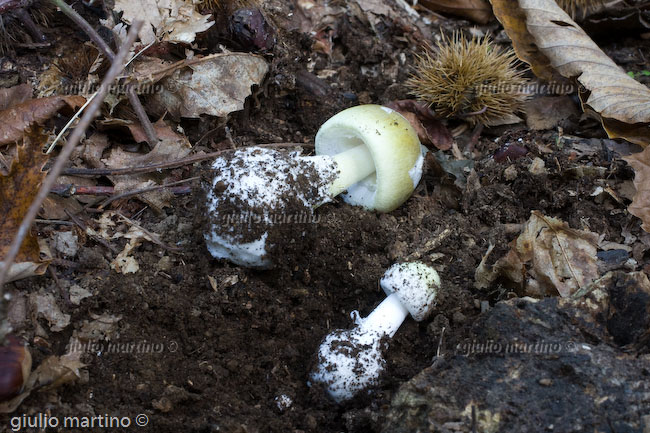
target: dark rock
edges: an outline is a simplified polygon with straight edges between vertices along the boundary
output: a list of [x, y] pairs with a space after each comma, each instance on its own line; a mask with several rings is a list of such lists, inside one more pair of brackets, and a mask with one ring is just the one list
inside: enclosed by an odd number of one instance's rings
[[539, 300], [520, 298], [498, 303], [474, 324], [466, 341], [447, 351], [446, 355], [404, 385], [394, 398], [382, 431], [389, 433], [437, 431], [523, 432], [558, 431], [564, 432], [593, 431], [640, 432], [650, 427], [643, 425], [650, 411], [650, 283], [644, 273], [611, 272], [584, 291], [589, 293], [578, 299], [550, 298]]

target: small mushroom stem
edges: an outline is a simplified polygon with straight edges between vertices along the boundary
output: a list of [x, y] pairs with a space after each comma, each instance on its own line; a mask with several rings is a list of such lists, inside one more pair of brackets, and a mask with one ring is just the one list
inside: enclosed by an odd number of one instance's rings
[[359, 182], [375, 172], [376, 168], [371, 154], [366, 145], [362, 144], [333, 156], [333, 160], [336, 162], [339, 173], [337, 178], [330, 187], [329, 191], [332, 197], [336, 196], [347, 190], [349, 186], [353, 185]]
[[382, 337], [386, 335], [391, 338], [393, 337], [409, 313], [407, 309], [402, 303], [395, 292], [384, 299], [369, 316], [362, 320], [359, 326], [360, 330], [369, 331], [375, 331], [375, 333], [366, 333], [370, 336], [378, 335]]

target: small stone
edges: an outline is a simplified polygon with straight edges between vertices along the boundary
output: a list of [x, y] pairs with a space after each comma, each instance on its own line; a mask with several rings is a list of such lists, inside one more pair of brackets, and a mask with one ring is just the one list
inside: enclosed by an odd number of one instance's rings
[[516, 179], [518, 175], [518, 171], [514, 165], [510, 165], [505, 169], [503, 173], [506, 180], [508, 181], [512, 181]]
[[452, 318], [453, 323], [457, 324], [461, 324], [465, 322], [466, 318], [466, 316], [460, 312], [454, 312]]
[[538, 175], [546, 174], [547, 172], [545, 168], [545, 164], [543, 160], [541, 158], [537, 157], [533, 159], [533, 160], [529, 166], [528, 169], [531, 174]]
[[66, 257], [72, 257], [76, 256], [79, 248], [78, 245], [78, 238], [76, 234], [70, 231], [64, 232], [59, 232], [54, 235], [53, 239], [53, 243], [52, 247]]
[[288, 395], [284, 394], [280, 395], [275, 398], [275, 402], [277, 407], [280, 412], [284, 412], [285, 411], [291, 407], [293, 403], [293, 400]]
[[553, 382], [551, 379], [547, 378], [543, 378], [539, 380], [538, 383], [543, 386], [550, 386], [554, 383]]
[[314, 416], [310, 415], [305, 416], [305, 420], [306, 424], [309, 429], [314, 430], [318, 427], [318, 423]]
[[168, 256], [163, 256], [158, 262], [156, 266], [158, 270], [165, 272], [168, 272], [171, 268], [172, 264], [171, 262], [171, 258]]
[[173, 405], [171, 401], [166, 397], [162, 397], [158, 400], [154, 400], [151, 405], [156, 409], [164, 413], [168, 413], [169, 412], [173, 409]]
[[76, 284], [75, 284], [70, 287], [69, 292], [69, 297], [72, 304], [76, 305], [80, 305], [81, 300], [88, 297], [92, 297], [92, 293]]
[[236, 372], [239, 368], [239, 364], [235, 359], [228, 361], [226, 365], [226, 368], [232, 372]]

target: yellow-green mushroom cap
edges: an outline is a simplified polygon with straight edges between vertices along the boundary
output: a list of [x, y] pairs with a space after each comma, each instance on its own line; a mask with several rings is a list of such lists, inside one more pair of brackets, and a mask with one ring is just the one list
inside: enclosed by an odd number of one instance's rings
[[[347, 203], [382, 212], [390, 212], [405, 202], [414, 190], [422, 175], [423, 158], [420, 143], [416, 132], [407, 120], [397, 112], [389, 108], [378, 105], [361, 105], [344, 110], [335, 115], [323, 124], [316, 135], [315, 142], [316, 154], [334, 156], [364, 145], [372, 159], [375, 170], [363, 179], [347, 187], [347, 193], [342, 196]], [[347, 177], [342, 172], [341, 177]]]

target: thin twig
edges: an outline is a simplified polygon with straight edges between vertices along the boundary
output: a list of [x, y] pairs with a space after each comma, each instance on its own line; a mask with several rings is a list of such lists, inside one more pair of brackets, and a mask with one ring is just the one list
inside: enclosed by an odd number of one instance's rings
[[[82, 17], [71, 7], [62, 0], [49, 0], [54, 4], [61, 9], [61, 11], [80, 27], [97, 46], [104, 56], [108, 58], [113, 63], [116, 55], [104, 40], [86, 20]], [[148, 140], [148, 144], [152, 147], [157, 143], [158, 139], [152, 124], [133, 88], [129, 87], [127, 94], [128, 98], [142, 125]]]
[[159, 239], [158, 235], [149, 231], [131, 219], [130, 219], [119, 212], [116, 212], [116, 214], [129, 224], [135, 227], [141, 231], [150, 238], [150, 240], [164, 249], [174, 252], [181, 252], [183, 248], [177, 247], [173, 247], [166, 244]]
[[200, 179], [200, 177], [198, 176], [167, 184], [143, 188], [136, 190], [128, 191], [112, 196], [101, 203], [98, 207], [98, 209], [103, 209], [109, 204], [116, 200], [141, 194], [143, 193], [171, 187], [185, 183]]
[[461, 113], [457, 114], [457, 117], [465, 118], [468, 117], [476, 116], [482, 114], [486, 112], [488, 107], [486, 106], [484, 106], [484, 107], [477, 111], [465, 113]]
[[145, 133], [147, 137], [147, 141], [150, 147], [153, 148], [159, 140], [156, 133], [154, 128], [137, 95], [133, 86], [128, 86], [126, 93], [131, 104], [141, 123]]
[[72, 184], [55, 184], [50, 191], [51, 194], [55, 194], [64, 197], [70, 197], [74, 195], [104, 195], [109, 196], [114, 193], [114, 187], [106, 186], [76, 186]]
[[141, 174], [176, 168], [205, 160], [214, 158], [230, 150], [226, 150], [200, 155], [195, 155], [174, 161], [149, 165], [123, 168], [106, 168], [98, 169], [76, 168], [69, 168], [63, 171], [63, 175], [86, 176], [98, 177], [101, 176], [132, 175]]
[[71, 134], [68, 140], [62, 148], [58, 157], [48, 174], [22, 221], [9, 249], [0, 266], [0, 299], [2, 299], [3, 287], [7, 277], [9, 269], [12, 265], [27, 234], [42, 204], [47, 197], [50, 190], [61, 173], [70, 156], [98, 112], [101, 104], [108, 93], [112, 83], [122, 71], [131, 47], [135, 40], [142, 25], [142, 21], [134, 21], [125, 42], [120, 49], [102, 83], [98, 95], [93, 101], [80, 120], [78, 125]]
[[115, 55], [104, 39], [97, 33], [89, 23], [70, 6], [62, 0], [49, 0], [56, 6], [67, 16], [81, 28], [96, 45], [103, 55], [109, 59], [111, 63], [115, 60]]
[[[75, 176], [89, 176], [96, 177], [103, 176], [130, 175], [141, 174], [176, 168], [202, 161], [215, 158], [223, 154], [237, 150], [238, 149], [227, 149], [202, 155], [196, 155], [169, 162], [134, 167], [118, 168], [89, 169], [85, 168], [68, 168], [61, 174]], [[272, 143], [255, 145], [253, 147], [305, 147], [309, 148], [314, 146], [313, 144], [297, 143]]]
[[[54, 194], [64, 197], [67, 197], [83, 195], [98, 196], [109, 196], [115, 193], [115, 187], [109, 186], [77, 186], [73, 184], [55, 184], [49, 193]], [[186, 187], [170, 187], [169, 190], [176, 195], [187, 194], [191, 192], [191, 187], [184, 186]]]
[[40, 224], [47, 224], [60, 225], [71, 226], [75, 225], [75, 224], [69, 221], [62, 220], [58, 220], [54, 219], [55, 220], [41, 219], [35, 219], [35, 223]]
[[95, 92], [84, 104], [74, 115], [61, 130], [54, 140], [50, 145], [46, 153], [50, 153], [55, 147], [57, 143], [74, 122], [84, 111], [92, 102], [97, 95], [98, 92]]
[[75, 215], [67, 210], [63, 210], [73, 222], [75, 224], [85, 233], [89, 236], [94, 240], [102, 245], [115, 254], [120, 252], [114, 247], [106, 240], [100, 236], [94, 234], [94, 231], [89, 231], [87, 225], [80, 219]]

